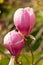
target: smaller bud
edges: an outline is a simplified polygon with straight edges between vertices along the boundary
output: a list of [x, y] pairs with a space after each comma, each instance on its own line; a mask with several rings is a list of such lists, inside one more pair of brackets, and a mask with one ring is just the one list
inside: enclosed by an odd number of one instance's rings
[[6, 48], [7, 49], [8, 49], [11, 54], [11, 55], [16, 56], [18, 56], [20, 53], [25, 43], [24, 38], [23, 40], [22, 36], [19, 35], [19, 32], [17, 32], [14, 30], [12, 31], [7, 34], [6, 35], [4, 38], [4, 45]]

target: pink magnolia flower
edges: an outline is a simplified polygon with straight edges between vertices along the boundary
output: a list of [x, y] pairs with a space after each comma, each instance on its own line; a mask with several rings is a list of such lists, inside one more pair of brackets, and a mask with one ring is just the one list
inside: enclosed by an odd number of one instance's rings
[[4, 37], [4, 45], [6, 48], [7, 49], [8, 49], [11, 54], [11, 55], [18, 56], [20, 53], [25, 43], [24, 38], [23, 40], [22, 36], [20, 36], [19, 32], [17, 32], [14, 30], [10, 32]]
[[32, 32], [31, 31], [35, 24], [36, 20], [36, 18], [34, 12], [32, 8], [27, 7], [25, 8], [21, 8], [17, 9], [17, 10], [14, 15], [14, 24], [19, 31], [23, 34], [27, 36], [28, 35]]

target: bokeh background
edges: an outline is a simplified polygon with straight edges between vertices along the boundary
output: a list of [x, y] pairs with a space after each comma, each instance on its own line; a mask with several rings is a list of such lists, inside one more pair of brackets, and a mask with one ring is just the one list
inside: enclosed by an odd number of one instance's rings
[[[39, 59], [42, 55], [43, 58], [43, 0], [0, 0], [0, 65], [8, 65], [10, 56], [11, 56], [5, 48], [4, 49], [3, 43], [4, 35], [5, 37], [6, 33], [14, 29], [15, 29], [15, 27], [13, 23], [15, 21], [13, 19], [14, 13], [18, 8], [23, 7], [32, 7], [34, 10], [36, 17], [36, 23], [32, 31], [31, 35], [33, 35], [36, 39], [37, 40], [33, 40], [29, 38], [28, 43], [31, 45], [32, 51], [34, 55], [34, 63], [37, 59], [38, 61], [38, 57]], [[18, 61], [22, 61], [22, 65], [28, 65], [32, 63], [32, 59], [30, 51], [28, 46], [26, 44], [22, 51], [18, 59]], [[43, 65], [43, 59], [38, 63], [36, 64], [38, 65]], [[16, 63], [15, 65], [17, 65]]]

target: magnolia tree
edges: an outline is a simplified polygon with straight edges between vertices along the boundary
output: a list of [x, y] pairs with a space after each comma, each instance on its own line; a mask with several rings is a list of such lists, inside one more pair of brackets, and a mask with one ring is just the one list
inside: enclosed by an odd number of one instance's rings
[[[8, 50], [12, 56], [8, 65], [14, 65], [14, 62], [16, 58], [17, 57], [21, 54], [20, 53], [22, 50], [25, 44], [27, 44], [27, 40], [28, 42], [27, 37], [29, 37], [33, 28], [35, 24], [36, 20], [35, 14], [32, 8], [28, 7], [25, 8], [21, 8], [17, 9], [15, 13], [14, 14], [14, 25], [17, 27], [15, 28], [19, 31], [13, 30], [11, 31], [6, 34], [4, 38], [4, 45], [7, 50], [8, 48]], [[30, 51], [31, 49], [31, 47], [29, 45]], [[34, 65], [33, 62], [32, 60], [32, 65]], [[31, 38], [36, 39], [34, 37]], [[31, 51], [31, 52], [32, 52], [33, 51]], [[33, 54], [32, 53], [32, 55], [33, 55]]]

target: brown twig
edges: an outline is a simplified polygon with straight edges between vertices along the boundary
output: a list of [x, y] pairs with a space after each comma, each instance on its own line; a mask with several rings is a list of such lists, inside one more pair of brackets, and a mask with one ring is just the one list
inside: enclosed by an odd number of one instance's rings
[[15, 58], [15, 62], [19, 65], [22, 65], [22, 62], [17, 60], [19, 59], [18, 58], [19, 56]]
[[34, 59], [34, 57], [31, 46], [30, 47], [30, 43], [29, 45], [28, 42], [29, 37], [28, 39], [24, 37], [25, 42], [26, 40], [26, 46], [27, 44], [29, 48], [32, 56], [32, 65], [33, 65]]

